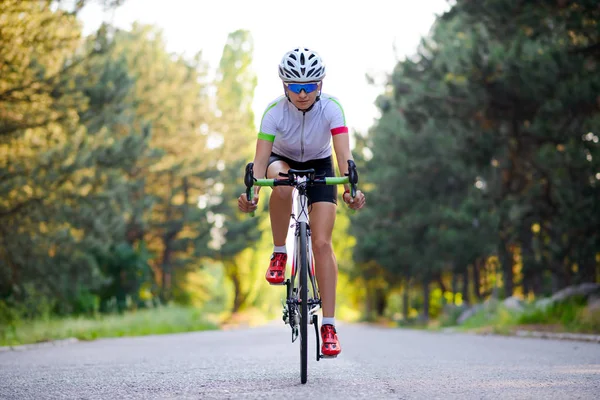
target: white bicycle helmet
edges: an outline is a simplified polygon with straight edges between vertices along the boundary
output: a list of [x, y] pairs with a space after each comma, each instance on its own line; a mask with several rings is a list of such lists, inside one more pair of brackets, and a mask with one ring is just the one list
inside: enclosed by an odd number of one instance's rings
[[322, 80], [325, 76], [325, 65], [319, 55], [315, 52], [306, 48], [300, 47], [286, 53], [283, 57], [279, 65], [279, 77], [285, 82], [314, 82]]

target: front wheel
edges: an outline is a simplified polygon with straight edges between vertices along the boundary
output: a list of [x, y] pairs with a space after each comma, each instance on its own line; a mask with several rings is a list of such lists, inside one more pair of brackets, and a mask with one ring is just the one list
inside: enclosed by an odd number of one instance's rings
[[299, 270], [300, 274], [299, 287], [300, 291], [299, 296], [301, 303], [299, 308], [301, 316], [300, 321], [300, 339], [301, 383], [305, 384], [307, 380], [308, 346], [307, 328], [308, 324], [308, 284], [307, 280], [308, 272], [308, 267], [307, 224], [304, 222], [300, 222], [299, 231], [298, 249], [300, 268]]

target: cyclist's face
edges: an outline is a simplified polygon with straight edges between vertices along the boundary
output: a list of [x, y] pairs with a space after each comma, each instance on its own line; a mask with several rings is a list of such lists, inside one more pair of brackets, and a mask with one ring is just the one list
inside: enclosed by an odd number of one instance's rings
[[284, 84], [284, 89], [289, 97], [291, 101], [298, 109], [303, 110], [307, 109], [312, 106], [315, 102], [317, 97], [321, 90], [322, 82], [319, 82], [317, 90], [313, 91], [314, 92], [307, 93], [303, 90], [298, 94], [288, 89]]

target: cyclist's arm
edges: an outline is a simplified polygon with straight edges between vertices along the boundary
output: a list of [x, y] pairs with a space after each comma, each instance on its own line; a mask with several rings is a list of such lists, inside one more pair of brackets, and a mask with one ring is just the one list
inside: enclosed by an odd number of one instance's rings
[[[256, 145], [254, 164], [254, 178], [259, 179], [264, 179], [266, 175], [267, 164], [272, 150], [274, 141], [277, 134], [277, 123], [271, 111], [277, 104], [279, 100], [277, 100], [269, 105], [262, 117]], [[260, 186], [254, 186], [254, 190], [255, 194], [258, 194], [260, 190]]]
[[[257, 141], [254, 162], [254, 177], [257, 179], [261, 179], [265, 178], [266, 174], [267, 165], [273, 146], [273, 142], [268, 140], [260, 139], [260, 137]], [[258, 194], [260, 190], [260, 186], [254, 186], [255, 194]]]
[[[348, 160], [353, 160], [353, 158], [350, 147], [348, 129], [343, 108], [340, 102], [331, 96], [331, 102], [328, 103], [327, 114], [329, 120], [332, 137], [333, 145], [340, 173], [340, 176], [344, 176], [348, 171]], [[347, 190], [350, 189], [349, 185], [345, 184], [343, 189]]]
[[[333, 145], [340, 173], [340, 176], [344, 176], [348, 171], [348, 160], [353, 160], [352, 153], [350, 147], [349, 137], [348, 133], [341, 133], [333, 136]], [[350, 188], [348, 184], [344, 184], [344, 190], [349, 190]]]

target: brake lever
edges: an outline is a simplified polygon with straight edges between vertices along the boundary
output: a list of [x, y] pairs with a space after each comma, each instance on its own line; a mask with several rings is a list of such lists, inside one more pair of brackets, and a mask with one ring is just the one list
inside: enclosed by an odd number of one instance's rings
[[[244, 181], [246, 188], [246, 193], [247, 201], [250, 202], [253, 200], [252, 189], [253, 183], [257, 180], [254, 178], [253, 171], [253, 163], [251, 162], [247, 164], [245, 171]], [[255, 214], [253, 210], [250, 214], [253, 218]]]
[[249, 190], [253, 185], [255, 180], [253, 173], [253, 163], [251, 162], [247, 164], [245, 171], [245, 175], [244, 180], [245, 185]]
[[351, 188], [351, 196], [353, 199], [356, 195], [356, 187], [358, 183], [358, 174], [355, 162], [352, 160], [348, 160], [348, 171], [345, 175], [349, 177], [349, 181]]

